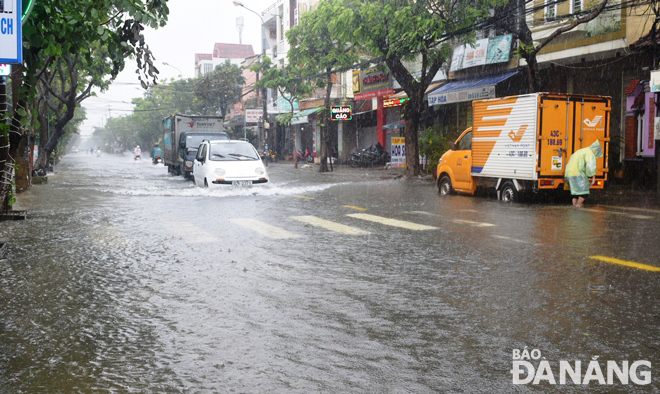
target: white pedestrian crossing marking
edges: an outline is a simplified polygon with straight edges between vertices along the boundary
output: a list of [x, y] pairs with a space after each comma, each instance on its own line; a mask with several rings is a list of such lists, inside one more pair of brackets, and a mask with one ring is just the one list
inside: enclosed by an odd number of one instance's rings
[[419, 231], [426, 230], [434, 230], [438, 228], [436, 227], [410, 222], [373, 215], [360, 213], [355, 214], [348, 214], [347, 216], [359, 219], [377, 223], [395, 227], [403, 228], [411, 230]]
[[289, 239], [298, 237], [298, 235], [283, 229], [263, 222], [255, 219], [247, 218], [235, 218], [230, 220], [231, 222], [236, 224], [247, 229], [254, 231], [261, 235], [271, 238], [278, 239]]
[[313, 216], [292, 216], [291, 218], [295, 220], [315, 226], [323, 228], [327, 230], [343, 234], [352, 235], [365, 235], [370, 234], [370, 232], [354, 227], [345, 225], [327, 220]]
[[[497, 225], [495, 224], [483, 222], [478, 222], [469, 220], [459, 219], [447, 219], [455, 223], [460, 224], [468, 224], [477, 227], [492, 227]], [[424, 211], [411, 211], [408, 213], [430, 216], [444, 218], [444, 216]], [[465, 211], [471, 211], [469, 210], [462, 210]]]
[[482, 222], [478, 222], [467, 220], [457, 219], [453, 219], [455, 220], [451, 220], [455, 223], [462, 224], [467, 224], [478, 227], [491, 227], [496, 225], [494, 224]]

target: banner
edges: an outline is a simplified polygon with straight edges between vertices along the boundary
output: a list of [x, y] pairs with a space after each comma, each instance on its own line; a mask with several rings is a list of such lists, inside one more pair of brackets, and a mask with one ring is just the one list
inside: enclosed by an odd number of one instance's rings
[[406, 168], [405, 143], [405, 137], [391, 137], [391, 168]]

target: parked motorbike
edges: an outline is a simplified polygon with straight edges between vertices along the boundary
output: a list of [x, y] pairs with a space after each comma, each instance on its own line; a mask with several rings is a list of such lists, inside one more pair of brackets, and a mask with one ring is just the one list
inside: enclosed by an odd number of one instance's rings
[[302, 150], [297, 150], [297, 161], [300, 162], [312, 163], [314, 162], [314, 158], [312, 154], [308, 148], [307, 148], [303, 154]]
[[388, 152], [378, 143], [368, 148], [358, 152], [351, 153], [347, 163], [353, 168], [360, 167], [367, 167], [384, 165], [391, 160]]

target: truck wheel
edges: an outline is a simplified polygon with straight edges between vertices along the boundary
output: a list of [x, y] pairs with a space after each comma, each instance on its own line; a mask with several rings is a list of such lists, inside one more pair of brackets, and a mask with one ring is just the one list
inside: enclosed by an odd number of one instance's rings
[[500, 201], [507, 203], [517, 202], [519, 198], [519, 193], [516, 189], [514, 184], [510, 181], [506, 181], [503, 185], [500, 190]]
[[445, 175], [441, 176], [437, 183], [438, 189], [438, 191], [441, 196], [445, 196], [451, 194], [453, 194], [453, 190], [450, 177], [448, 175]]

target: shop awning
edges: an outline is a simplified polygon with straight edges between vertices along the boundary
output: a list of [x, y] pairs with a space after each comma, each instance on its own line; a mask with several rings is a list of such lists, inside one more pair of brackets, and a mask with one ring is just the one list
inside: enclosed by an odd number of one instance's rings
[[308, 116], [317, 112], [323, 108], [324, 107], [317, 107], [315, 108], [305, 109], [294, 114], [293, 118], [291, 120], [291, 124], [299, 124], [308, 123]]
[[[429, 94], [428, 93], [433, 91], [448, 81], [445, 80], [441, 81], [431, 82], [425, 92], [425, 94]], [[399, 92], [393, 95], [388, 96], [391, 99], [395, 99], [406, 98], [408, 97], [406, 92], [402, 90], [402, 91]]]
[[428, 95], [428, 102], [429, 106], [468, 101], [495, 97], [495, 85], [509, 78], [517, 73], [517, 71], [510, 72], [477, 78], [456, 80], [450, 82], [434, 91]]

